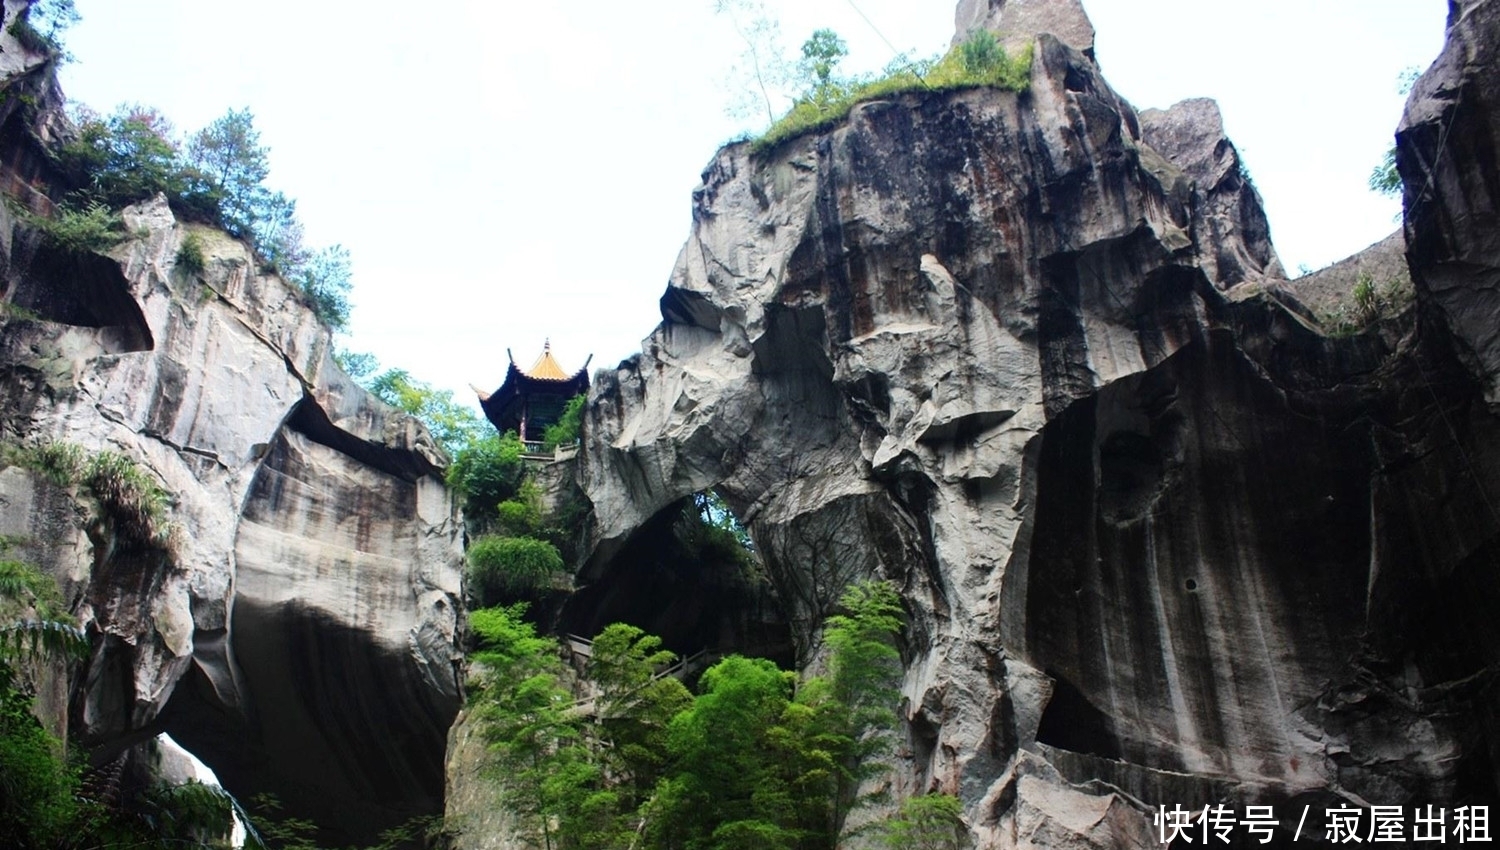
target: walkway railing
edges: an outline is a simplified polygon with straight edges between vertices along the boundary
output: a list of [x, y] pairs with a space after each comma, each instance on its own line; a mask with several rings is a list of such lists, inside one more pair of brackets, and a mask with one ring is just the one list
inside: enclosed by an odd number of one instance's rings
[[[704, 670], [722, 658], [722, 654], [705, 648], [679, 660], [665, 668], [653, 673], [652, 682], [670, 676], [681, 680]], [[592, 656], [592, 640], [568, 633], [565, 637], [565, 645], [572, 656], [575, 668], [582, 673]], [[584, 715], [595, 715], [598, 695], [591, 695], [573, 701], [573, 709]]]
[[578, 454], [581, 441], [577, 440], [570, 443], [556, 444], [550, 444], [540, 441], [523, 441], [522, 459], [552, 462], [570, 459]]

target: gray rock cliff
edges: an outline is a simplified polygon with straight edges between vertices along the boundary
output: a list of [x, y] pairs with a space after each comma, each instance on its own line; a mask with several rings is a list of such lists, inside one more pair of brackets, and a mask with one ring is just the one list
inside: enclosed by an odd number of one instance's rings
[[1495, 320], [1500, 307], [1500, 240], [1500, 188], [1495, 177], [1494, 140], [1500, 128], [1500, 74], [1497, 65], [1500, 41], [1493, 36], [1500, 20], [1500, 6], [1484, 0], [1450, 0], [1447, 42], [1442, 53], [1412, 89], [1398, 133], [1398, 167], [1404, 183], [1405, 229], [1416, 287], [1460, 339], [1473, 373], [1486, 384], [1486, 400], [1494, 405], [1500, 398], [1494, 379], [1500, 372], [1500, 331]]
[[[132, 237], [106, 254], [73, 255], [50, 247], [9, 214], [0, 219], [0, 242], [6, 311], [0, 326], [0, 435], [11, 446], [63, 441], [90, 453], [106, 450], [127, 456], [169, 495], [170, 533], [164, 542], [129, 534], [80, 487], [59, 485], [17, 465], [0, 470], [0, 532], [22, 539], [23, 552], [58, 575], [95, 647], [75, 680], [71, 730], [108, 762], [164, 731], [208, 763], [232, 792], [274, 792], [293, 814], [325, 823], [333, 840], [364, 840], [412, 815], [441, 811], [443, 737], [460, 704], [454, 668], [460, 607], [460, 522], [440, 474], [445, 459], [419, 423], [380, 404], [336, 368], [328, 334], [292, 286], [262, 271], [245, 246], [214, 230], [178, 223], [161, 199], [124, 211]], [[178, 266], [178, 247], [189, 232], [202, 242], [207, 265], [200, 275]]]
[[[691, 492], [714, 487], [752, 531], [804, 664], [817, 663], [820, 624], [849, 580], [879, 576], [900, 586], [910, 617], [904, 657], [904, 741], [890, 785], [898, 798], [935, 789], [959, 795], [978, 847], [1153, 845], [1155, 806], [1274, 804], [1288, 842], [1302, 807], [1485, 803], [1497, 796], [1494, 676], [1500, 645], [1493, 625], [1500, 440], [1484, 394], [1494, 374], [1485, 191], [1492, 135], [1421, 129], [1422, 103], [1438, 96], [1452, 114], [1495, 89], [1433, 80], [1441, 72], [1483, 76], [1500, 33], [1490, 2], [1456, 5], [1449, 51], [1474, 60], [1445, 59], [1417, 88], [1403, 134], [1402, 170], [1411, 188], [1417, 137], [1445, 141], [1445, 196], [1408, 203], [1407, 233], [1419, 307], [1350, 337], [1330, 337], [1275, 295], [1284, 282], [1261, 208], [1209, 100], [1138, 114], [1109, 88], [1078, 37], [1036, 36], [1030, 90], [909, 95], [856, 106], [845, 124], [759, 154], [743, 143], [717, 152], [693, 197], [693, 226], [641, 354], [597, 375], [589, 401], [579, 479], [594, 509], [594, 551], [584, 575], [608, 577], [654, 516]], [[958, 22], [984, 17], [963, 3]]]

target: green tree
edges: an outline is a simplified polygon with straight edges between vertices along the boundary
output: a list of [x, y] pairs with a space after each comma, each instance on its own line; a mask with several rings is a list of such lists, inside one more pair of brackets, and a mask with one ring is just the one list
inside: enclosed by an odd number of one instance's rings
[[[42, 847], [65, 846], [84, 823], [84, 814], [77, 799], [80, 792], [79, 770], [62, 758], [63, 748], [42, 726], [32, 712], [32, 695], [21, 686], [20, 669], [49, 660], [79, 655], [88, 648], [86, 638], [63, 612], [61, 597], [54, 581], [29, 564], [8, 558], [0, 560], [0, 845], [11, 847]], [[0, 555], [10, 548], [11, 540], [0, 537]]]
[[754, 546], [748, 531], [739, 521], [722, 497], [715, 490], [706, 490], [694, 494], [692, 503], [703, 531], [698, 540], [693, 541], [699, 548], [720, 547], [729, 541], [745, 552], [753, 551]]
[[169, 120], [158, 109], [138, 104], [123, 104], [107, 117], [102, 117], [83, 107], [75, 112], [79, 135], [58, 151], [59, 162], [70, 181], [78, 187], [83, 203], [97, 203], [116, 208], [150, 198], [160, 191], [175, 197], [187, 189], [174, 132]]
[[660, 777], [667, 759], [667, 734], [672, 720], [692, 703], [692, 696], [678, 679], [661, 673], [676, 660], [675, 654], [662, 648], [660, 639], [635, 626], [619, 623], [610, 625], [594, 638], [587, 675], [599, 692], [594, 713], [608, 745], [602, 748], [613, 772], [629, 790], [621, 799], [622, 809], [632, 812], [643, 802]]
[[480, 644], [474, 658], [487, 668], [475, 709], [497, 764], [496, 776], [502, 788], [502, 798], [526, 830], [541, 836], [544, 848], [563, 850], [571, 845], [563, 841], [562, 833], [574, 835], [584, 828], [580, 821], [598, 812], [586, 797], [600, 779], [583, 745], [584, 733], [569, 690], [563, 686], [563, 670], [555, 641], [537, 636], [534, 627], [524, 620], [525, 605], [474, 611], [469, 622]]
[[[282, 269], [307, 297], [314, 313], [331, 329], [337, 331], [347, 329], [351, 308], [348, 297], [352, 287], [352, 275], [349, 251], [341, 245], [326, 247], [302, 258], [300, 244], [297, 248], [271, 243], [288, 267]], [[441, 429], [457, 423], [449, 415], [454, 410], [450, 391], [443, 403]], [[432, 414], [438, 416], [438, 409], [433, 407]], [[471, 412], [468, 419], [477, 421]], [[427, 392], [437, 393], [428, 386]], [[290, 216], [290, 209], [286, 209], [286, 215]], [[415, 386], [407, 376], [406, 380]]]
[[1368, 182], [1369, 188], [1376, 193], [1389, 197], [1399, 197], [1403, 189], [1402, 181], [1397, 167], [1397, 149], [1393, 144], [1385, 153], [1380, 164], [1375, 167], [1370, 175]]
[[80, 811], [76, 800], [80, 784], [79, 773], [60, 758], [61, 744], [46, 732], [31, 712], [32, 697], [14, 686], [12, 672], [8, 666], [0, 665], [0, 793], [0, 843], [7, 847], [64, 847], [80, 824]]
[[847, 45], [836, 32], [827, 28], [816, 30], [801, 47], [802, 57], [798, 66], [800, 83], [803, 89], [803, 97], [819, 103], [830, 102], [842, 93], [845, 87], [834, 75], [838, 64], [848, 53]]
[[272, 195], [263, 183], [269, 173], [269, 149], [261, 144], [259, 131], [253, 126], [253, 114], [247, 109], [232, 109], [196, 134], [188, 145], [187, 159], [196, 176], [205, 182], [204, 190], [218, 196], [223, 225], [231, 234], [249, 240], [254, 238], [256, 222], [263, 216]]
[[892, 729], [896, 720], [894, 708], [899, 698], [900, 657], [894, 640], [902, 627], [903, 617], [899, 596], [889, 582], [861, 582], [850, 586], [840, 598], [840, 608], [847, 612], [830, 617], [825, 624], [825, 640], [830, 651], [830, 667], [834, 698], [849, 708], [854, 732], [860, 735]]
[[761, 0], [714, 0], [715, 13], [725, 16], [746, 47], [731, 72], [732, 84], [735, 91], [727, 110], [733, 118], [745, 118], [764, 107], [767, 125], [776, 120], [776, 104], [785, 99], [785, 88], [793, 74], [781, 45], [779, 24], [768, 14]]
[[64, 49], [61, 39], [62, 33], [81, 19], [73, 0], [35, 0], [27, 6], [22, 8], [11, 24], [10, 31], [27, 49], [51, 54], [65, 61], [72, 58]]
[[800, 836], [790, 822], [792, 794], [784, 777], [784, 763], [773, 733], [790, 704], [795, 675], [781, 671], [770, 661], [733, 655], [706, 670], [700, 682], [701, 691], [690, 708], [674, 718], [668, 733], [668, 748], [673, 767], [658, 789], [648, 812], [646, 830], [654, 847], [729, 847], [792, 848]]
[[[1403, 190], [1403, 184], [1397, 166], [1397, 147], [1393, 144], [1385, 153], [1381, 161], [1372, 171], [1368, 180], [1369, 188], [1376, 193], [1389, 197], [1400, 197]], [[1420, 76], [1420, 69], [1413, 66], [1406, 68], [1398, 75], [1397, 90], [1400, 95], [1410, 94]]]
[[423, 381], [413, 378], [406, 370], [393, 368], [381, 373], [367, 384], [369, 391], [386, 403], [422, 421], [450, 458], [458, 457], [464, 449], [474, 444], [486, 427], [472, 409], [455, 401], [452, 391], [439, 389]]
[[369, 379], [376, 373], [379, 367], [378, 360], [373, 354], [366, 352], [355, 352], [344, 348], [340, 348], [335, 351], [334, 358], [339, 367], [351, 378], [357, 381]]

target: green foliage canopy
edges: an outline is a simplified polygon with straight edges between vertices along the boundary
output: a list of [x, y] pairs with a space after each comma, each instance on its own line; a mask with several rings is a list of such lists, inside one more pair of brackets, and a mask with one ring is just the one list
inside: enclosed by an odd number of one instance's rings
[[487, 427], [473, 410], [455, 401], [452, 391], [439, 389], [423, 381], [414, 378], [405, 370], [393, 367], [375, 377], [366, 385], [370, 392], [386, 403], [421, 420], [451, 459], [460, 455], [464, 449], [474, 444]]
[[458, 449], [446, 474], [447, 485], [463, 496], [465, 513], [468, 518], [483, 520], [495, 516], [498, 505], [517, 493], [526, 471], [521, 457], [525, 447], [513, 431], [503, 435], [490, 434], [470, 442]]
[[170, 121], [157, 109], [139, 104], [123, 104], [108, 116], [100, 116], [83, 106], [74, 111], [79, 133], [77, 138], [63, 146], [58, 153], [60, 165], [75, 185], [82, 186], [77, 195], [86, 202], [118, 207], [147, 199], [159, 192], [181, 197], [187, 190], [187, 177], [179, 160], [179, 147], [173, 140], [174, 131]]
[[962, 803], [957, 797], [947, 794], [928, 794], [910, 798], [903, 802], [898, 816], [884, 825], [882, 841], [891, 850], [960, 850], [967, 842], [967, 833], [962, 817]]

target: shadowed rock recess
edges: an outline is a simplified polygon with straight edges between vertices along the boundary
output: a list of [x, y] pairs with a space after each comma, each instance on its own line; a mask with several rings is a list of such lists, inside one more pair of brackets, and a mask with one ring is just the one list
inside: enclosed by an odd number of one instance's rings
[[[122, 453], [169, 495], [165, 539], [134, 530], [78, 483], [60, 484], [21, 464], [0, 466], [0, 529], [22, 556], [56, 575], [94, 648], [74, 679], [68, 726], [110, 776], [149, 774], [155, 735], [165, 731], [211, 766], [227, 788], [244, 799], [267, 791], [280, 799], [286, 816], [314, 819], [329, 846], [366, 843], [412, 816], [442, 811], [444, 738], [460, 703], [455, 671], [460, 606], [461, 524], [441, 477], [442, 455], [420, 423], [381, 404], [341, 372], [333, 360], [330, 336], [293, 286], [264, 271], [243, 244], [205, 227], [179, 223], [161, 198], [123, 211], [128, 239], [105, 254], [74, 254], [54, 248], [5, 207], [0, 219], [0, 438], [9, 447], [64, 442], [85, 451]], [[0, 175], [13, 195], [46, 208], [47, 173], [39, 142], [60, 104], [48, 65], [6, 79], [5, 109], [27, 100], [39, 106], [28, 122], [7, 111], [0, 137]], [[188, 234], [197, 236], [205, 259], [200, 272], [178, 265], [179, 248]], [[0, 54], [18, 51], [9, 32], [0, 38]]]
[[[1500, 725], [1496, 710], [1500, 425], [1491, 406], [1496, 372], [1496, 67], [1500, 4], [1453, 3], [1449, 47], [1415, 91], [1400, 140], [1416, 307], [1347, 337], [1320, 334], [1285, 283], [1260, 204], [1209, 100], [1138, 114], [1103, 81], [1073, 3], [1056, 3], [1066, 40], [1051, 36], [1032, 2], [1024, 21], [1038, 22], [1030, 90], [914, 94], [856, 106], [845, 125], [758, 153], [740, 143], [717, 152], [693, 197], [693, 227], [661, 302], [663, 319], [638, 355], [597, 376], [589, 401], [580, 476], [595, 515], [592, 575], [628, 568], [619, 555], [658, 512], [712, 486], [747, 524], [771, 576], [803, 664], [816, 663], [818, 625], [851, 579], [882, 577], [899, 585], [911, 620], [903, 649], [903, 742], [890, 780], [896, 798], [932, 790], [959, 794], [978, 846], [1129, 846], [1155, 843], [1155, 806], [1275, 804], [1287, 842], [1305, 805], [1314, 807], [1301, 839], [1321, 838], [1327, 805], [1494, 804]], [[1000, 6], [964, 2], [959, 26], [1006, 19]]]

